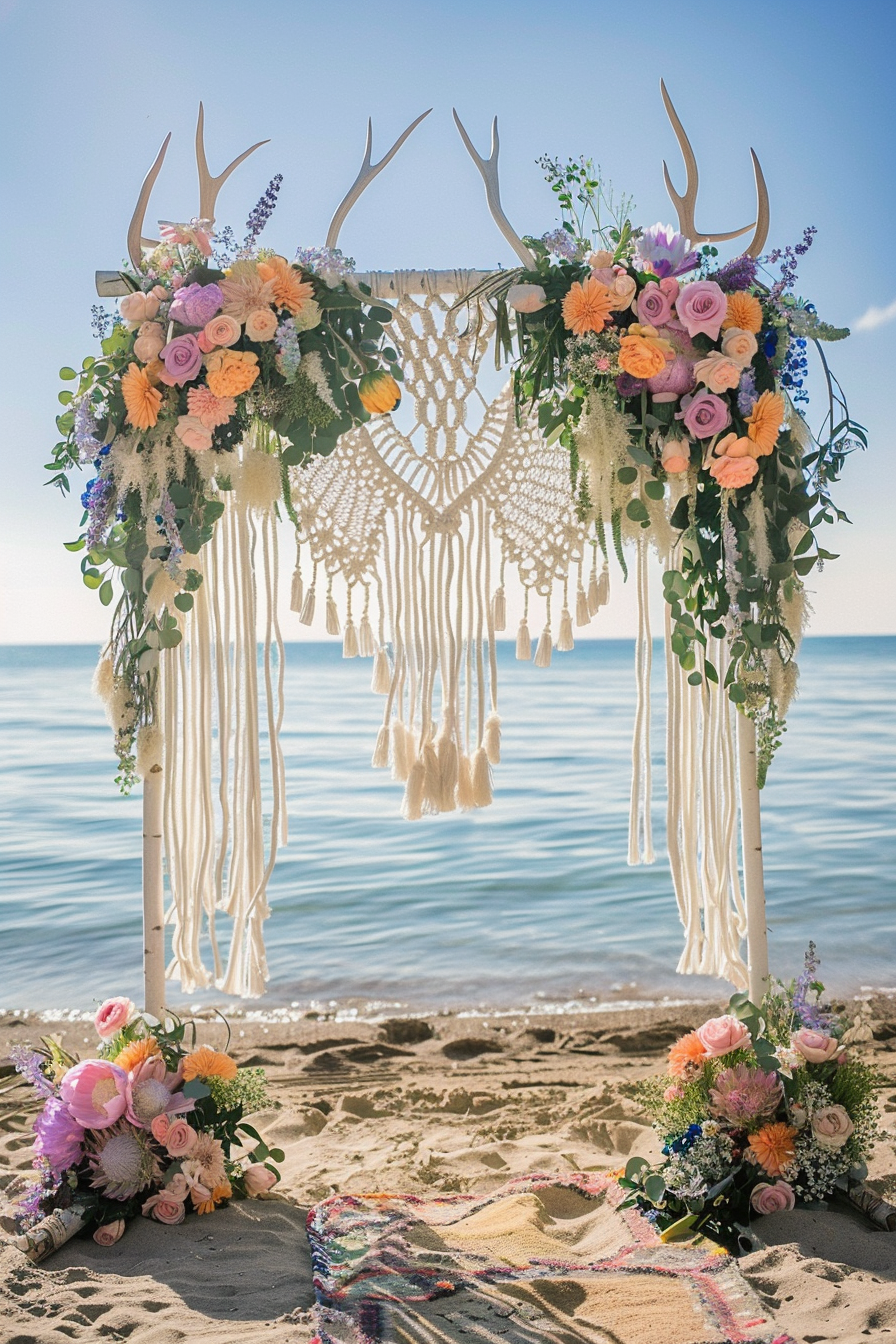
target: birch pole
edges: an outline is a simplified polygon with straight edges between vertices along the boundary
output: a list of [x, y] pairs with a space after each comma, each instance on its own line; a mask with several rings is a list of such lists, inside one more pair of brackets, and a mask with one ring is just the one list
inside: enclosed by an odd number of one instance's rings
[[757, 784], [757, 748], [755, 723], [740, 710], [736, 716], [742, 835], [743, 869], [747, 932], [748, 993], [751, 1001], [758, 1006], [768, 986], [768, 948], [761, 832], [760, 791]]
[[165, 992], [164, 887], [162, 853], [162, 835], [164, 788], [164, 774], [161, 764], [155, 764], [146, 772], [143, 785], [143, 859], [142, 863], [144, 968], [144, 1011], [160, 1019], [164, 1013]]

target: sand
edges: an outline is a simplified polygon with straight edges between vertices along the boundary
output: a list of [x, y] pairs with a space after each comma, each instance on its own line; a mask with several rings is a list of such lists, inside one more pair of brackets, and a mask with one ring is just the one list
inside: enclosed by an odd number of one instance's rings
[[[0, 1344], [127, 1340], [134, 1344], [170, 1344], [187, 1339], [205, 1344], [304, 1344], [310, 1335], [308, 1309], [313, 1297], [304, 1219], [308, 1205], [335, 1191], [398, 1190], [438, 1192], [490, 1191], [519, 1173], [617, 1169], [632, 1154], [656, 1156], [655, 1136], [631, 1094], [634, 1082], [659, 1068], [669, 1042], [707, 1017], [707, 1004], [572, 1015], [467, 1016], [450, 1014], [379, 1022], [321, 1017], [262, 1022], [237, 1017], [231, 1049], [240, 1063], [266, 1066], [274, 1104], [252, 1120], [271, 1144], [284, 1148], [282, 1199], [243, 1202], [172, 1229], [137, 1219], [116, 1246], [107, 1251], [79, 1238], [37, 1269], [8, 1244], [0, 1248]], [[768, 1218], [758, 1225], [766, 1245], [739, 1263], [779, 1326], [802, 1344], [896, 1339], [896, 1235], [873, 1231], [848, 1213], [797, 1211]], [[886, 1133], [870, 1167], [873, 1187], [896, 1203], [896, 1000], [876, 1004], [877, 1040], [865, 1049], [887, 1079], [880, 1095]], [[0, 1075], [0, 1224], [9, 1231], [8, 1204], [29, 1168], [30, 1092]], [[82, 1051], [93, 1032], [84, 1022], [46, 1022], [9, 1016], [0, 1019], [0, 1060], [10, 1045], [56, 1030], [71, 1049]], [[224, 1027], [212, 1021], [202, 1031], [209, 1043], [224, 1045]]]

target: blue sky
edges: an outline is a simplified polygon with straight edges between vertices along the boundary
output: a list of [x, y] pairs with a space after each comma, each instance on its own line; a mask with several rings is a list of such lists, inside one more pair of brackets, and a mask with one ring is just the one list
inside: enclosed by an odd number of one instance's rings
[[[889, 3], [693, 4], [678, 9], [649, 0], [625, 8], [591, 0], [456, 3], [262, 0], [157, 7], [116, 1], [0, 0], [0, 64], [3, 305], [0, 323], [3, 410], [0, 638], [5, 642], [102, 639], [107, 617], [60, 543], [77, 535], [79, 507], [43, 487], [41, 466], [55, 437], [57, 370], [95, 350], [89, 326], [94, 269], [117, 267], [140, 183], [167, 131], [174, 136], [147, 218], [190, 218], [198, 204], [192, 143], [198, 102], [206, 104], [206, 146], [213, 173], [255, 140], [271, 138], [229, 181], [219, 197], [218, 220], [238, 230], [274, 172], [285, 174], [280, 203], [265, 239], [285, 253], [323, 241], [330, 217], [359, 168], [367, 115], [373, 115], [375, 159], [422, 109], [435, 109], [350, 215], [340, 242], [364, 270], [417, 266], [494, 266], [514, 259], [487, 213], [481, 182], [450, 121], [455, 104], [478, 148], [486, 150], [491, 115], [500, 117], [502, 198], [517, 233], [540, 233], [554, 225], [553, 202], [534, 160], [539, 154], [591, 154], [614, 184], [635, 196], [637, 222], [675, 219], [661, 179], [663, 157], [681, 189], [685, 172], [658, 93], [663, 75], [698, 155], [702, 176], [697, 221], [703, 230], [735, 228], [755, 217], [749, 146], [761, 159], [771, 193], [771, 245], [797, 241], [807, 223], [819, 229], [797, 286], [835, 324], [859, 325], [852, 340], [830, 352], [856, 417], [871, 430], [871, 451], [850, 461], [838, 498], [856, 525], [837, 528], [826, 545], [843, 556], [814, 581], [815, 633], [896, 632], [891, 510], [885, 504], [896, 458], [891, 421], [896, 343], [896, 278], [888, 265], [896, 215], [894, 51], [896, 8]], [[626, 597], [602, 624], [604, 634], [629, 632], [632, 602]]]

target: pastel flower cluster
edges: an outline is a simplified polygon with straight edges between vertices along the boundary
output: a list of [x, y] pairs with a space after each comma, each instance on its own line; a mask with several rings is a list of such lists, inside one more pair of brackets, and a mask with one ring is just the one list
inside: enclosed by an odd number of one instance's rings
[[[255, 1157], [230, 1154], [246, 1102], [255, 1110], [263, 1097], [257, 1070], [240, 1070], [228, 1054], [203, 1045], [186, 1050], [184, 1021], [148, 1022], [125, 996], [104, 1001], [94, 1017], [99, 1043], [95, 1057], [79, 1061], [65, 1052], [53, 1038], [46, 1038], [43, 1051], [20, 1049], [13, 1057], [17, 1070], [32, 1083], [43, 1105], [34, 1125], [34, 1165], [42, 1177], [39, 1200], [23, 1212], [23, 1225], [32, 1225], [73, 1198], [81, 1204], [99, 1245], [112, 1245], [124, 1232], [126, 1219], [138, 1213], [167, 1224], [181, 1223], [190, 1210], [204, 1215], [235, 1195], [255, 1197], [270, 1189], [279, 1176], [270, 1158], [282, 1159], [282, 1154], [259, 1144]], [[237, 1141], [245, 1146], [256, 1134], [250, 1127]]]

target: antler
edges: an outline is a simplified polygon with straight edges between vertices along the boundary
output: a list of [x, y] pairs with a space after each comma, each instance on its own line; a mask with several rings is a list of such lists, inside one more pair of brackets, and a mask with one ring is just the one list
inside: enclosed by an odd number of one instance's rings
[[257, 143], [242, 153], [217, 177], [213, 177], [209, 171], [204, 146], [204, 107], [200, 101], [196, 137], [196, 154], [200, 191], [199, 218], [214, 223], [214, 212], [218, 194], [224, 183], [234, 170], [255, 150], [270, 141], [266, 140]]
[[527, 270], [535, 270], [535, 258], [510, 225], [501, 205], [498, 176], [499, 141], [497, 123], [497, 117], [493, 118], [490, 155], [487, 160], [480, 156], [475, 149], [455, 109], [452, 109], [455, 123], [467, 150], [479, 170], [485, 184], [487, 200], [490, 211], [501, 232]]
[[150, 246], [156, 246], [155, 241], [142, 238], [142, 230], [149, 199], [152, 189], [161, 169], [166, 152], [171, 139], [170, 131], [164, 141], [156, 158], [143, 183], [129, 227], [127, 237], [127, 248], [130, 259], [135, 269], [139, 269], [142, 258], [142, 245], [144, 241]]
[[681, 196], [673, 188], [667, 165], [663, 163], [665, 181], [668, 193], [678, 213], [680, 231], [693, 242], [724, 241], [739, 237], [753, 227], [755, 232], [746, 252], [755, 258], [761, 254], [769, 231], [769, 202], [767, 186], [755, 151], [751, 148], [757, 196], [757, 219], [754, 225], [748, 225], [738, 230], [726, 233], [704, 234], [696, 230], [695, 211], [699, 180], [696, 157], [662, 80], [661, 91], [666, 110], [680, 146], [687, 171], [686, 195]]
[[375, 166], [371, 162], [372, 138], [372, 120], [368, 119], [367, 137], [364, 158], [357, 177], [335, 212], [330, 224], [326, 239], [326, 246], [331, 249], [336, 247], [340, 230], [350, 210], [366, 187], [391, 160], [409, 136], [425, 117], [433, 110], [429, 109], [417, 117], [395, 142], [391, 148]]

